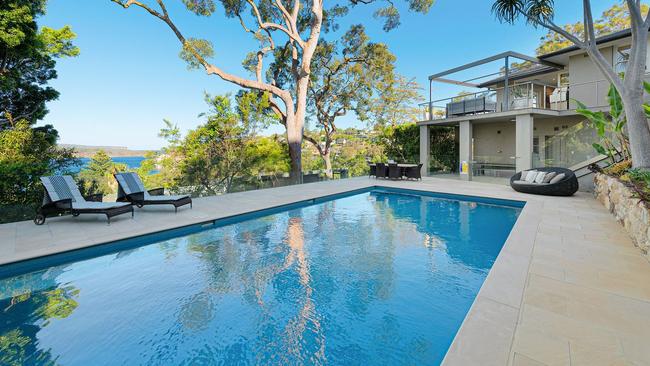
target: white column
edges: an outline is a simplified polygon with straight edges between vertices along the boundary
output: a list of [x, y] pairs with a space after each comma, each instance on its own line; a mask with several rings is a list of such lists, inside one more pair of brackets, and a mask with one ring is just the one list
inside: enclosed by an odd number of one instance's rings
[[420, 125], [420, 163], [423, 164], [421, 173], [423, 177], [428, 175], [429, 171], [430, 151], [430, 129], [428, 125]]
[[516, 116], [516, 172], [531, 169], [532, 167], [533, 141], [534, 121], [533, 116], [529, 114]]
[[459, 124], [459, 170], [461, 179], [466, 180], [472, 180], [472, 167], [471, 163], [473, 159], [472, 148], [472, 125], [470, 121], [461, 121]]

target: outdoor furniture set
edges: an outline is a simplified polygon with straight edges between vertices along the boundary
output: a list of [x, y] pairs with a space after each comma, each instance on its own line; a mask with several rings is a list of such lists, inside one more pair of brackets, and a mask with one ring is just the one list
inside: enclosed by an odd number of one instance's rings
[[369, 176], [371, 177], [396, 180], [400, 180], [404, 178], [411, 179], [422, 180], [421, 173], [422, 164], [417, 164], [378, 163], [374, 164], [369, 164]]
[[159, 188], [151, 190], [146, 190], [139, 176], [135, 173], [119, 173], [114, 175], [118, 183], [118, 191], [117, 202], [102, 202], [102, 193], [86, 197], [82, 196], [75, 182], [71, 176], [58, 176], [40, 177], [45, 190], [42, 206], [38, 208], [34, 223], [38, 225], [44, 224], [47, 216], [55, 216], [66, 213], [70, 213], [75, 217], [81, 214], [102, 214], [106, 215], [109, 225], [111, 217], [130, 212], [133, 218], [134, 213], [133, 204], [139, 208], [145, 205], [153, 205], [168, 204], [173, 205], [176, 212], [179, 207], [189, 204], [192, 208], [192, 198], [187, 195], [164, 195], [164, 188]]
[[517, 173], [510, 178], [510, 184], [513, 189], [519, 192], [533, 194], [555, 196], [570, 196], [576, 193], [579, 187], [578, 179], [573, 171], [569, 169], [556, 167], [551, 167], [547, 168], [538, 168]]

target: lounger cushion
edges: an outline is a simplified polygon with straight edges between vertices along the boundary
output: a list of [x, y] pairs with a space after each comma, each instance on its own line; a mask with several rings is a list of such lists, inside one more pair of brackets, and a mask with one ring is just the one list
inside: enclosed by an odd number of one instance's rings
[[538, 172], [534, 181], [536, 183], [543, 183], [543, 181], [545, 177], [546, 173], [544, 172]]
[[159, 201], [177, 201], [189, 197], [188, 195], [160, 196], [154, 196], [146, 194], [146, 201], [152, 202]]
[[49, 196], [52, 201], [57, 201], [69, 199], [73, 202], [77, 201], [81, 202], [85, 201], [78, 188], [74, 179], [70, 176], [49, 176], [40, 178]]
[[137, 174], [133, 173], [119, 173], [115, 175], [115, 176], [120, 186], [124, 191], [127, 195], [146, 192], [145, 188], [142, 182]]
[[126, 206], [130, 205], [130, 203], [116, 202], [95, 202], [86, 201], [82, 202], [72, 202], [72, 208], [77, 210], [92, 209], [108, 209]]
[[550, 182], [548, 183], [553, 184], [554, 184], [559, 182], [565, 178], [565, 174], [563, 173], [561, 173], [552, 178]]

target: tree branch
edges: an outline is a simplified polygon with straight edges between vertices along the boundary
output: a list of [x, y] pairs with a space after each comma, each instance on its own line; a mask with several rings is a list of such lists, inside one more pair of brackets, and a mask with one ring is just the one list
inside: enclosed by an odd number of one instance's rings
[[216, 66], [210, 63], [202, 56], [192, 46], [188, 44], [186, 39], [181, 32], [173, 22], [167, 13], [162, 0], [157, 0], [158, 4], [161, 5], [162, 13], [156, 11], [144, 4], [136, 0], [129, 0], [126, 2], [119, 0], [110, 0], [126, 9], [133, 5], [140, 7], [148, 12], [152, 15], [161, 20], [172, 30], [181, 44], [189, 50], [196, 59], [204, 68], [208, 75], [213, 74], [218, 76], [224, 80], [249, 89], [255, 89], [269, 92], [281, 98], [288, 108], [293, 105], [293, 101], [289, 92], [267, 83], [246, 79], [227, 72]]
[[633, 0], [626, 0], [631, 20], [634, 29], [634, 24], [636, 23], [637, 25], [644, 24], [645, 22], [641, 13], [640, 4], [637, 4], [637, 2]]
[[298, 33], [291, 31], [285, 27], [279, 24], [270, 22], [264, 22], [257, 6], [252, 0], [246, 0], [251, 7], [258, 23], [259, 27], [263, 29], [278, 30], [284, 33], [290, 38], [296, 42], [302, 49], [305, 43], [302, 39]]
[[312, 143], [317, 149], [320, 155], [324, 155], [325, 153], [322, 147], [318, 141], [310, 136], [306, 135], [308, 134], [303, 133], [303, 138], [308, 141]]
[[271, 106], [271, 108], [280, 118], [281, 125], [282, 124], [286, 126], [286, 113], [277, 103], [273, 98], [269, 98], [269, 102]]
[[588, 45], [596, 45], [596, 39], [593, 18], [591, 7], [590, 0], [583, 0], [584, 23], [585, 29], [585, 40]]

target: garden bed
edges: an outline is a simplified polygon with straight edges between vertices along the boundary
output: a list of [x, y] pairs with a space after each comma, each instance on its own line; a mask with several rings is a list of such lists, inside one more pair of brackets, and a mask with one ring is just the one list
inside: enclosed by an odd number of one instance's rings
[[644, 255], [648, 255], [650, 247], [650, 204], [646, 201], [642, 200], [632, 184], [602, 173], [596, 173], [594, 178], [595, 188], [594, 193], [596, 197], [616, 218], [625, 228], [633, 240], [636, 246], [640, 248]]

